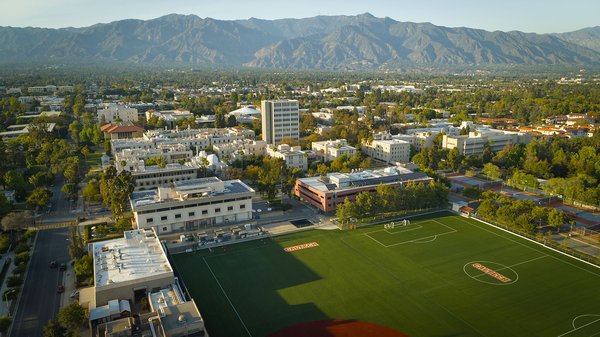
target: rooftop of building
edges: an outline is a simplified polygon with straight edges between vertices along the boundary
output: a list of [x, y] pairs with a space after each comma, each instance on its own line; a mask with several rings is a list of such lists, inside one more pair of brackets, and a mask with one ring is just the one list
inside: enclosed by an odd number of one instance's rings
[[111, 123], [103, 125], [100, 127], [100, 131], [110, 133], [134, 132], [143, 132], [144, 128], [141, 127], [136, 125], [131, 122], [118, 122], [114, 123]]
[[159, 240], [153, 230], [132, 230], [125, 232], [123, 238], [94, 243], [93, 245], [94, 269], [94, 283], [96, 288], [134, 280], [162, 275], [173, 274], [171, 267], [163, 250]]
[[420, 181], [432, 179], [422, 172], [414, 172], [402, 167], [393, 166], [378, 170], [369, 170], [346, 173], [329, 173], [325, 178], [319, 177], [300, 178], [299, 181], [323, 192], [335, 191], [339, 191], [352, 188], [382, 184], [397, 182]]
[[173, 201], [181, 201], [191, 199], [199, 199], [227, 195], [233, 195], [243, 193], [254, 193], [254, 190], [240, 180], [233, 180], [223, 181], [215, 177], [200, 178], [175, 182], [173, 187], [160, 187], [152, 190], [135, 192], [132, 194], [131, 199], [134, 210], [139, 207]]

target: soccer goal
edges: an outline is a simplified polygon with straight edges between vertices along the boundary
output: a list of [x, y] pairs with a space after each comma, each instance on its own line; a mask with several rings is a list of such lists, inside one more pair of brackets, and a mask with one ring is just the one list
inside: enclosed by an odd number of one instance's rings
[[406, 219], [396, 222], [392, 222], [385, 224], [384, 225], [384, 229], [393, 229], [397, 227], [402, 227], [406, 226], [410, 224], [410, 221]]

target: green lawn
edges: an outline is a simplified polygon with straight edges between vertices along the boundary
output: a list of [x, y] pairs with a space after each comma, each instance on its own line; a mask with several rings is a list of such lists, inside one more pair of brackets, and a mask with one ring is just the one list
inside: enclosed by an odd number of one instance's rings
[[[600, 331], [600, 269], [554, 252], [538, 245], [472, 220], [445, 213], [412, 219], [410, 225], [388, 229], [380, 225], [349, 231], [328, 231], [316, 230], [229, 246], [222, 248], [173, 256], [177, 267], [206, 321], [208, 332], [212, 337], [265, 336], [286, 326], [305, 321], [327, 319], [358, 319], [394, 328], [412, 336], [556, 336], [567, 337], [592, 336]], [[283, 248], [316, 241], [318, 246], [286, 253]]]

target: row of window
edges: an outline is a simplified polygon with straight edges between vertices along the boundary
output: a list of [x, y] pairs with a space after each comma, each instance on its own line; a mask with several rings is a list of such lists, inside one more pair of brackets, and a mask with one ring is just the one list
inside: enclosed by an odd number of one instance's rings
[[251, 196], [245, 196], [247, 197], [242, 197], [223, 200], [217, 200], [211, 201], [201, 202], [194, 204], [188, 204], [180, 206], [174, 206], [151, 210], [138, 211], [137, 214], [142, 215], [140, 214], [145, 214], [159, 212], [164, 212], [172, 210], [187, 208], [192, 208], [204, 206], [209, 205], [221, 204], [231, 202], [251, 199]]
[[[164, 215], [160, 217], [160, 221], [168, 221], [168, 215]], [[182, 215], [181, 213], [178, 213], [174, 215], [175, 220], [181, 219]], [[146, 221], [147, 224], [150, 224], [154, 222], [154, 218], [147, 218]], [[217, 214], [221, 212], [221, 209], [222, 208], [218, 207], [214, 209], [214, 213]], [[188, 217], [194, 217], [196, 216], [196, 212], [188, 212]], [[238, 206], [240, 210], [245, 210], [246, 206], [247, 205], [243, 204]], [[234, 206], [228, 206], [226, 211], [233, 211]], [[201, 213], [203, 215], [208, 215], [208, 210], [202, 210]]]

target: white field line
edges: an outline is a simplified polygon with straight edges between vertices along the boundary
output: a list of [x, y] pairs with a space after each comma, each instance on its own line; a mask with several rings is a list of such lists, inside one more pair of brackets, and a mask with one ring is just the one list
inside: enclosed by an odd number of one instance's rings
[[[596, 319], [596, 320], [590, 322], [574, 329], [562, 334], [557, 337], [560, 337], [565, 336], [574, 332], [580, 329], [588, 326], [600, 321], [600, 319]], [[597, 335], [596, 333], [595, 335]], [[592, 336], [594, 336], [593, 334]]]
[[219, 286], [221, 290], [227, 299], [230, 305], [236, 314], [247, 333], [250, 337], [252, 337], [252, 335], [245, 324], [226, 292], [218, 279], [214, 273], [212, 269], [204, 257], [203, 259], [204, 263], [205, 263], [212, 275], [215, 280]]
[[[386, 248], [392, 247], [408, 243], [415, 243], [422, 240], [434, 238], [435, 239], [430, 241], [430, 242], [434, 241], [438, 236], [455, 233], [457, 232], [457, 230], [435, 220], [425, 220], [435, 222], [449, 229], [450, 231], [437, 234], [430, 235], [415, 239], [404, 241], [388, 245], [384, 244], [375, 238], [369, 235], [371, 233], [386, 231], [387, 230], [379, 230], [362, 234], [368, 237], [382, 246]], [[423, 228], [421, 225], [417, 224], [419, 227], [415, 229]], [[398, 233], [387, 233], [393, 235]], [[407, 231], [402, 231], [405, 232]]]
[[[518, 266], [521, 265], [528, 263], [544, 258], [548, 257], [548, 255], [542, 255], [544, 256], [539, 256], [535, 258], [508, 266], [496, 269], [492, 269], [496, 272], [498, 272], [503, 270], [512, 269], [512, 267]], [[485, 275], [489, 275], [486, 273], [482, 273], [482, 274], [474, 276], [472, 277], [477, 278]]]
[[[529, 241], [545, 248], [553, 251], [565, 256], [587, 264], [596, 268], [600, 268], [600, 267], [596, 265], [571, 255], [562, 252], [544, 244], [504, 229], [493, 225], [479, 219], [471, 218], [472, 219], [494, 228], [505, 232], [525, 240]], [[545, 254], [545, 253], [535, 248], [526, 245], [522, 243], [512, 239], [500, 235], [494, 232], [480, 226], [476, 226], [476, 227], [495, 235], [503, 238], [540, 253]], [[596, 276], [600, 276], [600, 274], [591, 271], [580, 267], [567, 261], [563, 260], [551, 255], [547, 255], [552, 258], [586, 272]], [[468, 225], [472, 225], [471, 224], [462, 219], [459, 219]]]

